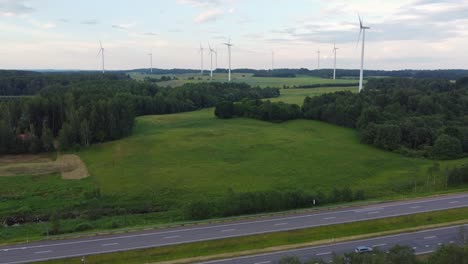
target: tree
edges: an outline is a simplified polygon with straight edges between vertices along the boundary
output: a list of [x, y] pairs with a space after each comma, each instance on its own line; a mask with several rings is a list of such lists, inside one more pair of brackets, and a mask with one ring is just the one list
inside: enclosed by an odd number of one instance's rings
[[81, 144], [85, 146], [89, 146], [91, 142], [91, 132], [89, 123], [87, 119], [85, 119], [81, 122], [80, 129], [80, 134]]
[[51, 129], [47, 127], [45, 122], [44, 122], [42, 130], [41, 140], [44, 151], [48, 152], [54, 150], [54, 140], [53, 135]]
[[445, 134], [443, 134], [439, 136], [435, 142], [434, 147], [432, 153], [433, 157], [440, 159], [452, 159], [460, 157], [462, 153], [462, 148], [460, 140], [456, 138], [449, 136]]
[[11, 147], [14, 143], [14, 135], [5, 120], [0, 120], [0, 154], [4, 154], [10, 152]]
[[418, 262], [413, 249], [409, 247], [405, 246], [396, 245], [390, 249], [387, 255], [387, 259], [389, 263], [396, 264], [414, 264], [418, 263]]
[[222, 102], [218, 104], [215, 109], [215, 115], [219, 118], [227, 119], [233, 117], [235, 113], [234, 112], [234, 106], [233, 102]]

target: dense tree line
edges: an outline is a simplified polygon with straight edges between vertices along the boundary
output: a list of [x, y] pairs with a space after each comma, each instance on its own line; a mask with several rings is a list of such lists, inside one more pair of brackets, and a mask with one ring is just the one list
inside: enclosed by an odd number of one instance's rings
[[211, 200], [203, 200], [195, 201], [186, 206], [185, 211], [185, 218], [189, 220], [198, 220], [216, 217], [224, 217], [249, 214], [280, 211], [310, 207], [345, 202], [349, 202], [366, 199], [365, 193], [361, 190], [354, 191], [348, 187], [339, 189], [335, 187], [329, 195], [319, 192], [313, 194], [304, 192], [300, 190], [282, 191], [249, 192], [241, 193], [236, 193], [231, 190], [221, 199]]
[[320, 120], [348, 127], [357, 128], [360, 134], [362, 142], [388, 150], [441, 159], [450, 159], [457, 158], [468, 152], [468, 93], [466, 79], [461, 79], [455, 84], [448, 81], [427, 79], [398, 79], [389, 78], [369, 80], [364, 91], [359, 94], [354, 94], [350, 92], [341, 92], [305, 99], [302, 110], [305, 118]]
[[109, 74], [103, 75], [84, 72], [68, 73], [44, 73], [28, 71], [0, 70], [0, 96], [34, 95], [44, 88], [52, 86], [60, 86], [67, 87], [73, 84], [85, 81], [106, 79], [107, 80], [117, 80], [130, 79], [126, 74]]
[[258, 70], [260, 71], [256, 71], [253, 75], [253, 77], [268, 77], [285, 78], [295, 78], [296, 76], [296, 74], [292, 72], [275, 71], [267, 70]]
[[243, 102], [239, 104], [225, 103], [219, 104], [214, 113], [221, 118], [228, 118], [240, 116], [272, 121], [282, 121], [300, 118], [318, 120], [357, 129], [363, 143], [370, 144], [383, 149], [409, 155], [440, 159], [452, 159], [462, 157], [468, 153], [468, 78], [463, 78], [454, 83], [445, 80], [427, 79], [413, 79], [386, 78], [382, 79], [370, 79], [362, 93], [356, 94], [349, 91], [325, 94], [320, 96], [305, 98], [301, 111], [297, 112], [298, 106], [284, 103], [256, 102]]
[[[158, 87], [148, 82], [140, 82], [123, 79], [102, 79], [92, 78], [88, 80], [70, 82], [66, 85], [54, 85], [42, 88], [36, 96], [0, 101], [0, 154], [34, 153], [53, 150], [57, 147], [61, 149], [67, 149], [121, 138], [131, 134], [135, 117], [141, 115], [174, 113], [199, 109], [213, 106], [221, 101], [228, 100], [236, 101], [245, 98], [254, 99], [279, 96], [279, 90], [275, 88], [252, 88], [246, 84], [226, 83], [211, 83], [189, 84], [174, 88], [168, 88]], [[54, 144], [54, 139], [58, 139], [58, 144]]]
[[323, 264], [327, 263], [336, 264], [450, 264], [463, 264], [468, 263], [468, 247], [463, 243], [446, 245], [439, 248], [428, 257], [426, 258], [417, 258], [414, 250], [410, 247], [397, 245], [387, 251], [375, 250], [371, 253], [348, 253], [342, 256], [335, 255], [331, 261], [325, 261], [321, 259], [311, 259], [303, 263], [299, 258], [292, 256], [282, 258], [279, 262], [281, 264]]

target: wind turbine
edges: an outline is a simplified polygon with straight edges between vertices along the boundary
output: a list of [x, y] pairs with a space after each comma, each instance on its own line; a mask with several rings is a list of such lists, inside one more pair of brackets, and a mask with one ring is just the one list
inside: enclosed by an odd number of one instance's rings
[[271, 69], [273, 73], [274, 67], [275, 57], [275, 53], [276, 52], [272, 51], [272, 66]]
[[152, 75], [153, 71], [153, 54], [151, 50], [151, 53], [147, 54], [150, 56], [150, 72]]
[[336, 60], [337, 50], [340, 49], [336, 47], [336, 43], [334, 42], [333, 52], [334, 56], [334, 65], [333, 76], [333, 80], [337, 79], [336, 78]]
[[228, 80], [230, 83], [231, 79], [231, 48], [233, 45], [232, 43], [231, 45], [231, 40], [229, 37], [229, 41], [227, 43], [223, 43], [223, 45], [226, 45], [228, 49], [229, 64], [228, 73]]
[[320, 69], [320, 49], [318, 49], [317, 52], [317, 64], [318, 62], [317, 66], [318, 64], [317, 69]]
[[213, 54], [217, 52], [213, 49], [212, 48], [210, 44], [208, 43], [210, 54], [210, 76], [212, 80], [213, 76]]
[[98, 53], [97, 56], [101, 55], [102, 57], [102, 72], [104, 75], [105, 71], [105, 64], [104, 49], [102, 45], [101, 41], [99, 41], [100, 45], [100, 48]]
[[363, 25], [363, 22], [361, 18], [358, 13], [358, 15], [360, 25], [360, 30], [357, 44], [359, 44], [360, 39], [362, 33], [362, 42], [361, 61], [360, 75], [359, 88], [359, 92], [361, 92], [363, 88], [363, 82], [364, 60], [365, 42], [365, 33], [367, 29], [370, 29], [370, 27], [366, 26]]
[[203, 75], [204, 69], [203, 61], [204, 53], [204, 49], [201, 43], [200, 42], [200, 47], [199, 51], [201, 56], [201, 75]]
[[215, 69], [218, 69], [218, 50], [217, 49], [214, 51], [215, 55]]

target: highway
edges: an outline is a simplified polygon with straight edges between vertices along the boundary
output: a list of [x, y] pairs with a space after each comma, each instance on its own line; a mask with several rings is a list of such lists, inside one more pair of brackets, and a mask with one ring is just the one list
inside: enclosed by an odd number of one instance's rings
[[352, 252], [357, 246], [366, 246], [385, 251], [398, 244], [412, 247], [416, 254], [426, 254], [434, 251], [443, 244], [457, 243], [457, 238], [460, 233], [460, 226], [449, 227], [402, 234], [381, 237], [363, 240], [353, 241], [321, 246], [298, 249], [293, 250], [270, 253], [227, 259], [218, 260], [200, 263], [201, 264], [212, 264], [216, 263], [225, 264], [273, 264], [278, 263], [281, 258], [289, 256], [295, 256], [304, 262], [313, 259], [322, 259], [326, 261], [331, 260], [334, 253], [341, 255], [345, 253]]
[[110, 235], [87, 238], [36, 242], [11, 246], [0, 247], [0, 263], [23, 263], [96, 254], [163, 246], [241, 236], [275, 232], [366, 220], [375, 219], [456, 208], [468, 207], [468, 194], [457, 194], [455, 195], [444, 196], [408, 201], [402, 201], [326, 211], [307, 212], [283, 216], [276, 216], [216, 224], [207, 224], [184, 227], [149, 230], [131, 233]]

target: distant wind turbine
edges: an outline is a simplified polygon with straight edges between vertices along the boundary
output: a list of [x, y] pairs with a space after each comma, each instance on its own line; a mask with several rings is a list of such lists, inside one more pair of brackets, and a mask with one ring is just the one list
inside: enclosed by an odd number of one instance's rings
[[152, 75], [153, 71], [153, 54], [151, 50], [151, 53], [147, 54], [150, 56], [150, 72]]
[[317, 69], [320, 69], [320, 49], [318, 49], [317, 52], [317, 64], [318, 62], [317, 66], [318, 64]]
[[101, 41], [99, 41], [100, 45], [100, 48], [98, 53], [97, 56], [101, 55], [102, 59], [102, 72], [104, 75], [105, 71], [105, 62], [104, 49], [102, 45]]
[[336, 78], [336, 62], [337, 50], [340, 49], [336, 47], [336, 43], [334, 42], [333, 52], [334, 56], [334, 65], [333, 76], [333, 80], [337, 79]]
[[229, 37], [229, 41], [227, 43], [223, 43], [223, 45], [226, 45], [228, 49], [229, 66], [228, 69], [228, 80], [230, 83], [231, 79], [231, 48], [233, 45], [232, 43], [231, 45], [231, 40]]
[[217, 49], [214, 51], [215, 55], [215, 69], [218, 69], [218, 50]]
[[204, 69], [203, 61], [204, 53], [204, 49], [201, 43], [200, 42], [200, 47], [199, 51], [201, 56], [201, 75], [203, 75]]
[[274, 69], [275, 57], [275, 53], [276, 52], [272, 51], [272, 65], [271, 69], [273, 72]]
[[370, 27], [364, 26], [361, 17], [358, 15], [360, 26], [360, 30], [357, 44], [359, 44], [359, 42], [361, 38], [361, 32], [362, 34], [362, 42], [361, 61], [360, 75], [359, 88], [359, 92], [361, 92], [363, 88], [363, 80], [364, 64], [364, 60], [365, 42], [365, 33], [367, 29], [370, 29]]
[[216, 54], [216, 51], [213, 49], [212, 48], [210, 44], [208, 43], [210, 54], [210, 76], [212, 80], [213, 76], [213, 54]]

